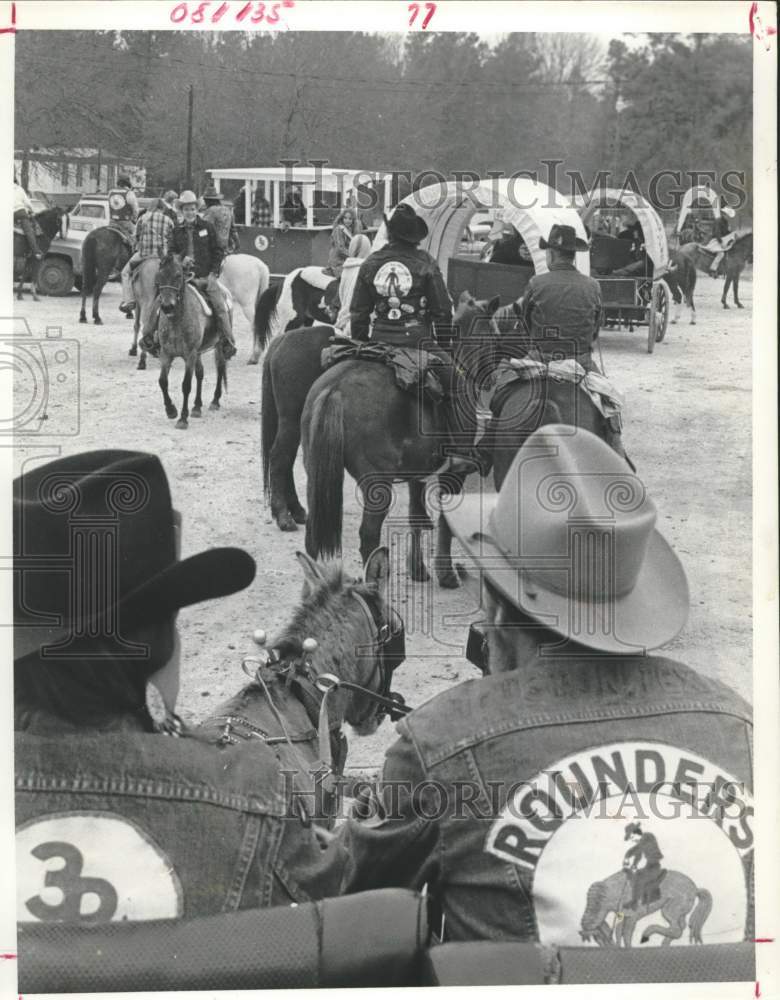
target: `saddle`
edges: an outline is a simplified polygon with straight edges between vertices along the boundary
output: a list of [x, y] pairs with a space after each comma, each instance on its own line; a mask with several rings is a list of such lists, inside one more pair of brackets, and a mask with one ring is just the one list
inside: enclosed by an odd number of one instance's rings
[[530, 357], [503, 359], [497, 367], [492, 386], [487, 390], [486, 405], [492, 409], [498, 394], [514, 383], [550, 379], [556, 381], [573, 383], [586, 393], [611, 426], [619, 432], [622, 428], [622, 409], [624, 405], [624, 396], [604, 375], [595, 371], [588, 371], [574, 359], [566, 359], [544, 363]]
[[[204, 315], [210, 318], [214, 314], [211, 305], [206, 297], [195, 284], [193, 280], [187, 283], [189, 287], [196, 296]], [[218, 281], [218, 284], [225, 298], [228, 311], [232, 317], [233, 307], [233, 300], [231, 294], [225, 285]]]
[[715, 237], [705, 244], [696, 244], [703, 250], [712, 254], [717, 254], [722, 252], [726, 252], [732, 248], [737, 238], [737, 233], [731, 231], [719, 242]]
[[331, 346], [324, 348], [321, 354], [321, 365], [324, 371], [341, 361], [354, 360], [372, 361], [384, 364], [392, 369], [397, 387], [404, 391], [417, 393], [421, 388], [425, 395], [431, 402], [440, 403], [445, 397], [444, 385], [434, 369], [444, 363], [442, 359], [425, 350], [396, 347], [379, 342], [358, 342], [345, 337], [334, 336], [331, 340]]

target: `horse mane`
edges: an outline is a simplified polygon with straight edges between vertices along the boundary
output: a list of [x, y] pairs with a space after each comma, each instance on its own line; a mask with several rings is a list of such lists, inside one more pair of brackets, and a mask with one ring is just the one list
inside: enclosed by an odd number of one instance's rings
[[586, 895], [586, 911], [592, 906], [596, 907], [600, 906], [604, 899], [606, 892], [606, 886], [604, 881], [598, 881], [591, 884]]
[[[319, 564], [324, 578], [308, 591], [301, 602], [295, 609], [289, 622], [269, 647], [277, 649], [281, 655], [300, 655], [303, 640], [308, 637], [318, 639], [332, 628], [334, 606], [341, 603], [341, 598], [357, 594], [369, 601], [376, 598], [377, 591], [374, 586], [351, 578], [344, 572], [341, 562]], [[351, 608], [339, 608], [341, 621], [350, 612], [362, 614], [356, 602], [352, 602]]]

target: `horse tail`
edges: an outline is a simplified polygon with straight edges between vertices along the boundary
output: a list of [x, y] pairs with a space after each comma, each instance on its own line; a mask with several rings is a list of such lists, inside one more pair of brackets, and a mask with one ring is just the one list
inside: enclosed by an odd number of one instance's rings
[[697, 902], [696, 906], [688, 921], [690, 940], [693, 943], [702, 944], [702, 939], [701, 934], [703, 925], [711, 911], [713, 902], [711, 893], [705, 889], [699, 889], [696, 894]]
[[258, 295], [255, 306], [254, 325], [253, 323], [255, 350], [257, 354], [265, 350], [269, 339], [271, 322], [275, 314], [282, 285], [280, 283], [267, 289]]
[[261, 446], [263, 485], [264, 495], [268, 498], [270, 491], [270, 452], [276, 437], [278, 426], [278, 413], [274, 396], [271, 374], [270, 357], [265, 360], [262, 371], [261, 406]]
[[343, 404], [339, 392], [327, 389], [318, 396], [313, 405], [305, 449], [308, 481], [307, 490], [309, 513], [306, 523], [306, 552], [314, 558], [323, 555], [327, 557], [340, 555], [343, 512], [344, 452]]
[[82, 242], [81, 255], [82, 281], [82, 294], [87, 295], [92, 294], [97, 274], [97, 249], [96, 240], [90, 231]]

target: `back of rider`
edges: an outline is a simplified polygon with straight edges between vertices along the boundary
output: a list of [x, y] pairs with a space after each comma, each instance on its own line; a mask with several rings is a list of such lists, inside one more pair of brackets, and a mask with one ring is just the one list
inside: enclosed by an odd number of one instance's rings
[[[199, 916], [241, 909], [303, 902], [321, 893], [314, 883], [303, 889], [307, 871], [313, 868], [321, 853], [313, 834], [290, 809], [291, 790], [285, 784], [273, 749], [257, 740], [221, 750], [194, 738], [175, 738], [156, 734], [38, 735], [16, 733], [16, 819], [18, 920], [89, 923]], [[333, 887], [322, 884], [323, 896]]]
[[370, 338], [396, 346], [413, 347], [434, 335], [434, 325], [450, 328], [452, 311], [451, 301], [438, 266], [429, 253], [402, 241], [392, 241], [366, 259], [360, 268], [350, 306], [350, 326], [353, 339], [368, 340], [371, 313], [375, 314]]
[[[387, 753], [379, 796], [369, 800], [363, 819], [350, 819], [325, 863], [344, 865], [343, 892], [393, 885], [427, 889], [442, 902], [447, 940], [524, 939], [551, 945], [582, 945], [584, 933], [612, 935], [631, 898], [632, 883], [623, 868], [628, 823], [636, 821], [657, 840], [666, 868], [651, 923], [670, 929], [661, 905], [700, 929], [704, 943], [740, 941], [754, 937], [751, 724], [750, 708], [733, 690], [674, 661], [655, 656], [597, 659], [551, 657], [539, 657], [525, 673], [502, 673], [463, 683], [440, 693], [397, 725], [399, 738]], [[690, 943], [684, 920], [670, 930], [675, 943]], [[669, 943], [659, 932], [649, 937], [648, 946]]]
[[548, 272], [533, 276], [527, 286], [522, 305], [522, 317], [531, 345], [540, 359], [547, 362], [555, 358], [574, 358], [587, 369], [592, 368], [591, 354], [593, 342], [598, 332], [602, 305], [600, 289], [596, 280], [580, 273], [572, 263], [559, 262], [553, 264]]

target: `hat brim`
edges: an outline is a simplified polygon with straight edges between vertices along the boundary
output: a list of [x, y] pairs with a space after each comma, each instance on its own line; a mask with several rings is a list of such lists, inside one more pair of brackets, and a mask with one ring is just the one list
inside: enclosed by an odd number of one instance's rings
[[487, 528], [489, 517], [498, 499], [498, 494], [462, 494], [458, 505], [444, 514], [450, 527], [473, 564], [503, 595], [512, 605], [553, 631], [591, 649], [616, 654], [633, 655], [665, 645], [680, 632], [687, 620], [689, 601], [687, 578], [679, 560], [660, 532], [652, 531], [640, 573], [632, 592], [614, 601], [614, 626], [610, 633], [595, 629], [592, 633], [571, 627], [573, 621], [588, 621], [584, 609], [594, 607], [593, 603], [573, 600], [567, 595], [544, 589], [524, 571], [522, 558], [510, 558], [496, 545]]
[[[174, 563], [157, 574], [101, 614], [79, 623], [99, 627], [103, 616], [108, 614], [124, 628], [163, 621], [182, 608], [237, 592], [247, 587], [255, 577], [256, 567], [254, 559], [241, 548], [223, 547], [205, 551]], [[71, 634], [70, 623], [60, 622], [47, 626], [38, 625], [35, 617], [28, 626], [16, 621], [14, 629], [14, 658], [18, 659]]]
[[575, 244], [574, 248], [555, 245], [550, 245], [544, 237], [540, 237], [539, 242], [539, 247], [543, 250], [551, 249], [556, 250], [568, 250], [569, 252], [586, 251], [590, 249], [589, 244], [579, 237], [575, 237]]

